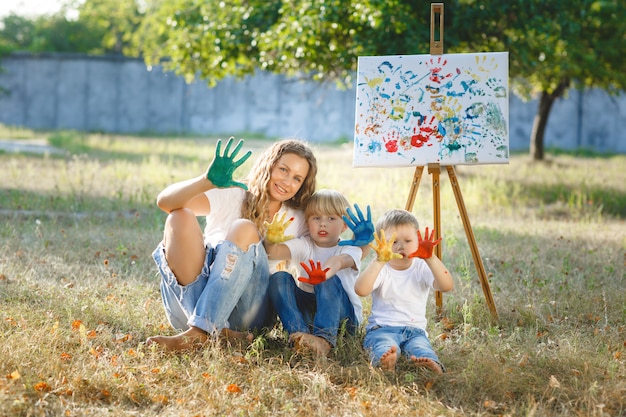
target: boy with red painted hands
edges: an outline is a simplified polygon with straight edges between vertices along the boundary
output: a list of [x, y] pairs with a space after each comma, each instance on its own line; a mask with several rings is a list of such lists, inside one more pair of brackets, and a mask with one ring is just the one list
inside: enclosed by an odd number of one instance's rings
[[[355, 285], [355, 292], [362, 297], [372, 294], [372, 309], [369, 317], [363, 344], [365, 349], [369, 352], [372, 364], [389, 371], [395, 370], [396, 363], [401, 353], [417, 366], [429, 369], [441, 375], [445, 369], [428, 340], [426, 312], [426, 303], [431, 288], [443, 292], [451, 291], [454, 286], [453, 278], [447, 268], [433, 252], [433, 248], [440, 243], [441, 239], [434, 240], [434, 231], [429, 235], [427, 227], [424, 239], [419, 230], [419, 223], [413, 214], [405, 210], [394, 209], [386, 212], [378, 221], [377, 228], [380, 232], [380, 236], [376, 236], [376, 244], [369, 244], [378, 255], [359, 276]], [[385, 237], [386, 234], [392, 236], [388, 242]]]
[[[360, 299], [353, 290], [359, 271], [362, 251], [360, 247], [349, 245], [340, 245], [340, 236], [348, 227], [342, 218], [350, 204], [340, 192], [332, 190], [319, 190], [313, 194], [305, 210], [305, 217], [310, 235], [286, 241], [280, 231], [291, 221], [276, 217], [268, 227], [264, 245], [269, 258], [275, 260], [290, 259], [301, 265], [304, 272], [298, 271], [297, 280], [287, 271], [275, 272], [270, 278], [269, 292], [271, 301], [278, 314], [284, 328], [289, 335], [289, 341], [298, 350], [306, 350], [322, 357], [328, 356], [331, 349], [336, 343], [340, 324], [345, 321], [349, 332], [354, 332], [360, 323], [362, 316], [362, 307]], [[362, 221], [358, 219], [351, 226], [351, 229]], [[364, 236], [355, 237], [358, 241], [364, 241]]]

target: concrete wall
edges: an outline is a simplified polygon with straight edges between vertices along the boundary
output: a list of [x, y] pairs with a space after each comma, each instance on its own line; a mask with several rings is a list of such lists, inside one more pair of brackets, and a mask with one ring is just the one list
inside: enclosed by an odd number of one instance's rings
[[[341, 138], [352, 140], [354, 124], [355, 90], [339, 91], [334, 86], [299, 80], [262, 72], [242, 80], [226, 79], [211, 89], [202, 80], [187, 84], [183, 78], [156, 68], [149, 72], [141, 60], [121, 57], [56, 54], [13, 54], [0, 60], [0, 85], [10, 93], [0, 96], [0, 123], [36, 129], [70, 129], [119, 133], [203, 134], [218, 135], [257, 133], [269, 137], [297, 136], [315, 142], [333, 141]], [[626, 153], [626, 96], [612, 97], [599, 90], [579, 91], [572, 90], [567, 98], [561, 99], [553, 106], [546, 134], [545, 146], [569, 149], [588, 148], [603, 152], [609, 151]], [[537, 102], [524, 103], [513, 96], [510, 100], [510, 149], [527, 149]]]

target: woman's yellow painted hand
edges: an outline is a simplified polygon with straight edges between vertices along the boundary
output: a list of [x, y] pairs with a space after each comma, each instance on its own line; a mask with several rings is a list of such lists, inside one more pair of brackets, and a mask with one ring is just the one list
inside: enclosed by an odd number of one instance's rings
[[293, 238], [295, 236], [289, 235], [285, 236], [285, 231], [293, 221], [295, 219], [292, 217], [286, 220], [285, 219], [287, 213], [283, 211], [282, 216], [279, 217], [279, 212], [275, 213], [275, 214], [271, 223], [263, 222], [267, 229], [265, 238], [269, 243], [276, 244], [284, 242]]

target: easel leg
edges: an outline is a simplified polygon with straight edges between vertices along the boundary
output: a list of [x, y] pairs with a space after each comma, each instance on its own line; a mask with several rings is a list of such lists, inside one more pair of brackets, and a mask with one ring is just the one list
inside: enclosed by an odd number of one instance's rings
[[415, 199], [416, 195], [419, 185], [424, 167], [422, 166], [417, 166], [414, 175], [409, 194], [405, 208], [407, 211], [412, 212]]
[[[439, 239], [441, 236], [440, 189], [440, 168], [439, 164], [428, 164], [428, 173], [432, 176], [433, 206], [434, 225], [435, 233], [435, 239]], [[437, 316], [441, 316], [443, 312], [443, 299], [441, 291], [435, 291], [436, 309]], [[434, 249], [436, 256], [440, 259], [442, 259], [442, 245], [437, 245]]]
[[480, 281], [488, 306], [494, 319], [498, 321], [498, 316], [491, 292], [489, 284], [482, 260], [479, 253], [475, 238], [466, 209], [455, 171], [454, 166], [447, 166], [448, 175], [450, 179], [454, 194], [463, 223], [466, 234]]

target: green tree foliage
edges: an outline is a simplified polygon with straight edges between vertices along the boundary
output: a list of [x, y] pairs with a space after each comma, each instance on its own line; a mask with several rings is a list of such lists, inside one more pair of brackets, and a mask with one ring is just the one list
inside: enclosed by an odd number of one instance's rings
[[228, 5], [215, 1], [180, 0], [168, 1], [155, 0], [149, 5], [144, 18], [135, 38], [135, 45], [142, 54], [148, 65], [161, 64], [165, 67], [185, 76], [189, 80], [197, 77], [205, 79], [211, 84], [229, 75], [236, 75], [240, 76], [251, 73], [259, 66], [261, 53], [258, 46], [259, 35], [270, 28], [277, 18], [277, 3], [260, 0], [245, 1], [237, 0], [228, 2]]
[[13, 50], [20, 49], [26, 49], [22, 46], [31, 44], [34, 31], [34, 22], [30, 20], [14, 14], [10, 14], [2, 19], [2, 29], [0, 32], [0, 51], [7, 53]]
[[153, 65], [167, 59], [164, 65], [189, 79], [204, 78], [211, 84], [228, 75], [244, 76], [260, 69], [290, 75], [300, 75], [320, 80], [333, 80], [349, 86], [359, 55], [405, 54], [427, 52], [428, 44], [430, 4], [417, 2], [394, 0], [294, 0], [276, 1], [256, 0], [208, 1], [186, 0], [152, 0], [146, 11], [146, 16], [137, 34], [136, 44], [149, 65]]
[[5, 51], [23, 50], [33, 52], [63, 52], [86, 53], [100, 53], [104, 52], [101, 46], [102, 33], [95, 30], [85, 21], [74, 21], [66, 19], [62, 12], [51, 16], [42, 16], [32, 19], [12, 14], [2, 19], [4, 29], [0, 31], [0, 44]]
[[[29, 18], [12, 14], [3, 18], [0, 25], [0, 48], [6, 52], [14, 50], [21, 50], [33, 52], [68, 52], [94, 54], [106, 54], [111, 53], [132, 55], [131, 39], [142, 17], [136, 1], [98, 0], [86, 0], [75, 3], [69, 2], [56, 14]], [[66, 12], [71, 9], [78, 12], [78, 17], [74, 19], [67, 19]]]
[[396, 0], [351, 2], [343, 0], [312, 0], [310, 1], [285, 1], [279, 11], [279, 18], [271, 28], [260, 36], [259, 43], [262, 52], [261, 63], [263, 68], [290, 74], [302, 74], [309, 75], [318, 80], [335, 80], [347, 85], [351, 84], [351, 77], [356, 69], [358, 56], [371, 55], [413, 54], [428, 51], [428, 28], [425, 24], [429, 18], [429, 13], [424, 14], [417, 2], [404, 2]]
[[101, 34], [100, 41], [100, 46], [102, 50], [109, 53], [122, 54], [129, 56], [134, 54], [134, 50], [132, 46], [132, 38], [143, 17], [139, 7], [138, 0], [129, 0], [125, 1], [113, 0], [85, 0], [77, 4], [76, 8], [79, 13], [78, 21], [83, 23], [96, 33]]

